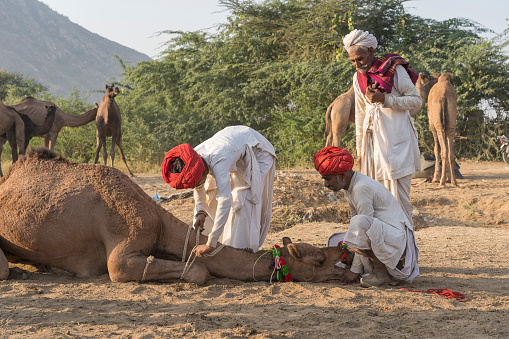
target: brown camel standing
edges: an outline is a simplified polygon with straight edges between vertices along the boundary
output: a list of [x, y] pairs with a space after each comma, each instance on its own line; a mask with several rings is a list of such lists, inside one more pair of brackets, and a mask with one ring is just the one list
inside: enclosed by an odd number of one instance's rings
[[[50, 106], [46, 106], [47, 115], [42, 125], [36, 125], [29, 116], [16, 111], [14, 108], [7, 106], [7, 108], [15, 112], [20, 116], [24, 124], [24, 142], [19, 147], [19, 154], [25, 154], [26, 149], [31, 139], [35, 136], [43, 135], [49, 132], [52, 127], [55, 117], [57, 107], [54, 105]], [[12, 155], [12, 163], [16, 162], [18, 158], [16, 136], [16, 129], [14, 125], [4, 134], [0, 135], [0, 155], [1, 155], [4, 143], [8, 140], [11, 147]], [[3, 175], [1, 168], [0, 169], [0, 177], [4, 176]]]
[[[0, 180], [0, 279], [6, 279], [9, 275], [8, 261], [4, 253], [8, 252], [23, 259], [68, 271], [80, 277], [98, 276], [107, 273], [114, 282], [138, 281], [167, 281], [180, 279], [186, 266], [182, 259], [187, 259], [196, 243], [196, 232], [156, 203], [135, 183], [115, 168], [74, 163], [58, 156], [49, 150], [41, 148], [36, 150], [29, 148], [26, 156], [22, 156], [11, 168], [5, 177]], [[257, 280], [268, 281], [274, 271], [270, 266], [272, 255], [265, 250], [256, 252], [224, 246], [216, 255], [197, 259], [182, 279], [200, 284], [204, 283], [209, 275], [249, 281]], [[280, 253], [295, 281], [319, 282], [329, 279], [341, 279], [345, 271], [334, 265], [341, 260], [342, 250], [338, 247], [319, 248], [303, 243], [292, 244], [290, 238], [285, 238]], [[199, 235], [199, 243], [207, 242], [207, 236]]]
[[98, 109], [96, 118], [97, 134], [97, 143], [94, 164], [97, 164], [101, 146], [103, 149], [103, 156], [104, 164], [107, 165], [107, 158], [106, 137], [112, 137], [111, 152], [110, 151], [111, 167], [114, 167], [115, 149], [115, 145], [117, 145], [119, 149], [121, 157], [130, 175], [134, 176], [127, 164], [123, 151], [122, 142], [121, 119], [121, 115], [119, 107], [114, 99], [119, 93], [119, 89], [113, 84], [109, 85], [106, 85], [106, 92], [102, 99]]
[[[326, 146], [341, 146], [341, 141], [346, 133], [347, 128], [350, 123], [355, 123], [355, 94], [352, 86], [347, 92], [340, 95], [329, 106], [325, 114], [326, 130], [324, 136], [326, 140]], [[422, 106], [410, 112], [412, 117], [418, 114], [422, 109], [428, 97], [428, 94], [433, 85], [437, 82], [439, 74], [427, 75], [420, 73], [416, 83], [416, 87], [422, 98]]]
[[342, 139], [346, 133], [347, 128], [350, 123], [355, 123], [355, 94], [354, 89], [352, 86], [347, 92], [340, 95], [331, 103], [327, 109], [325, 118], [326, 126], [326, 130], [324, 136], [326, 140], [326, 146], [335, 146], [340, 147]]
[[436, 162], [433, 182], [438, 182], [440, 167], [438, 165], [438, 159], [442, 159], [442, 172], [440, 180], [440, 185], [445, 187], [447, 163], [449, 164], [451, 181], [451, 184], [456, 187], [457, 185], [453, 167], [454, 161], [454, 139], [456, 126], [457, 112], [457, 98], [455, 90], [451, 83], [451, 73], [443, 73], [439, 78], [437, 84], [430, 90], [428, 101], [428, 114], [430, 129], [433, 134], [435, 145], [434, 149]]
[[[60, 108], [56, 107], [55, 117], [52, 128], [46, 134], [36, 135], [44, 138], [44, 146], [54, 151], [56, 140], [60, 131], [64, 126], [69, 127], [78, 127], [86, 124], [94, 120], [95, 120], [97, 112], [97, 106], [80, 115], [74, 115], [63, 112]], [[54, 105], [54, 102], [38, 100], [30, 96], [27, 96], [17, 104], [9, 106], [14, 108], [19, 112], [28, 116], [35, 124], [42, 125], [47, 115], [47, 107]]]

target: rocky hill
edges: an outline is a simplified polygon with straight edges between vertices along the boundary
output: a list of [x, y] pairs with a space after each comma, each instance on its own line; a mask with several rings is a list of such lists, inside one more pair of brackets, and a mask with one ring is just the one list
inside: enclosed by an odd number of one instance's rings
[[67, 96], [76, 86], [83, 92], [99, 90], [103, 92], [105, 83], [109, 81], [121, 72], [118, 61], [112, 56], [116, 55], [127, 63], [136, 63], [142, 61], [151, 60], [148, 56], [97, 35], [72, 22], [66, 17], [52, 10], [46, 5], [36, 0], [0, 0], [0, 68], [10, 72], [18, 72], [29, 78], [34, 78], [47, 87], [55, 95]]

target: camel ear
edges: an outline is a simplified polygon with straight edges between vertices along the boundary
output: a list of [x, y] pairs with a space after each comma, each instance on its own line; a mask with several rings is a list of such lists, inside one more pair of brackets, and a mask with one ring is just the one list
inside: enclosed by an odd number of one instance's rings
[[292, 243], [292, 241], [289, 237], [285, 237], [281, 240], [283, 240], [283, 246], [285, 246], [286, 248], [287, 245]]
[[286, 246], [289, 251], [290, 255], [294, 258], [297, 259], [301, 258], [301, 256], [296, 246], [295, 245], [290, 243], [288, 246]]

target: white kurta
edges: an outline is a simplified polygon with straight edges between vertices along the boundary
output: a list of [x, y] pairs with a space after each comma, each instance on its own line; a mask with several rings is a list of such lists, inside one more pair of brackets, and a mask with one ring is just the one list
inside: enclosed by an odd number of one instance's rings
[[250, 248], [255, 252], [261, 246], [267, 234], [271, 219], [273, 188], [276, 155], [273, 147], [268, 140], [255, 130], [245, 126], [231, 126], [220, 131], [211, 138], [194, 148], [202, 157], [209, 168], [209, 175], [204, 185], [194, 189], [195, 207], [195, 212], [202, 210], [206, 211], [212, 219], [207, 218], [204, 234], [208, 235], [208, 245], [215, 247], [220, 238], [222, 243], [237, 248]]
[[[355, 248], [372, 250], [375, 256], [386, 265], [390, 275], [399, 280], [411, 281], [419, 275], [418, 258], [418, 250], [412, 225], [398, 202], [382, 184], [360, 173], [354, 173], [348, 189], [346, 193], [352, 218], [349, 228], [345, 235], [344, 240], [347, 245]], [[353, 268], [362, 265], [359, 255], [355, 254]], [[399, 269], [395, 267], [403, 256], [405, 263], [403, 268]], [[358, 271], [354, 273], [362, 273]]]

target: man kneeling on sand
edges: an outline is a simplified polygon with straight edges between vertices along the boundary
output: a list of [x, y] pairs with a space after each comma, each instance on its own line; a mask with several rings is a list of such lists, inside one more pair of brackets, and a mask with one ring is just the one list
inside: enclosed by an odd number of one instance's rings
[[361, 275], [360, 282], [363, 287], [378, 286], [389, 283], [393, 285], [403, 282], [411, 282], [419, 275], [418, 258], [418, 250], [412, 226], [406, 215], [397, 201], [387, 188], [380, 183], [362, 174], [352, 171], [354, 161], [352, 156], [347, 150], [334, 146], [322, 148], [313, 158], [316, 170], [321, 174], [325, 187], [334, 191], [345, 190], [349, 205], [351, 220], [343, 242], [355, 254], [351, 268], [345, 273], [345, 280], [349, 282], [356, 281]]

